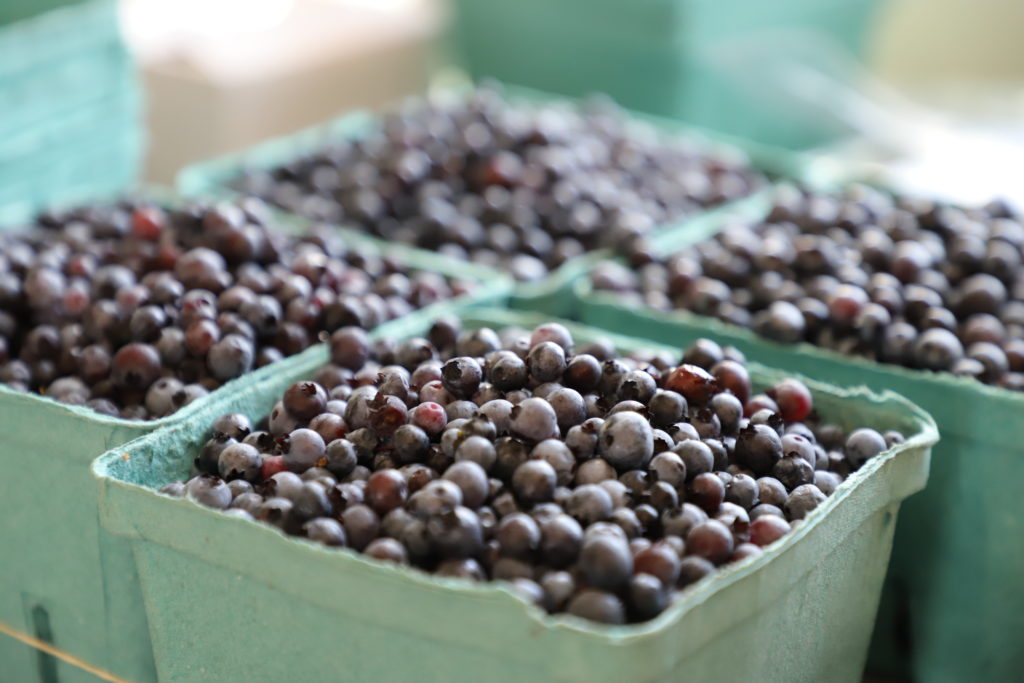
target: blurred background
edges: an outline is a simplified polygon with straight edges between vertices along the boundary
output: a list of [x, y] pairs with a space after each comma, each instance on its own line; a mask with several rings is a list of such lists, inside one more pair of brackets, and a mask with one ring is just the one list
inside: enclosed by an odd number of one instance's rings
[[122, 10], [126, 37], [144, 72], [149, 140], [145, 176], [167, 182], [184, 163], [246, 146], [254, 141], [312, 124], [346, 109], [377, 106], [422, 89], [457, 64], [476, 77], [486, 76], [575, 95], [606, 91], [623, 104], [771, 144], [800, 149], [838, 145], [848, 160], [885, 161], [905, 183], [981, 201], [1007, 185], [1004, 145], [1018, 145], [1024, 131], [1024, 49], [1018, 37], [1024, 24], [1024, 3], [1012, 0], [782, 0], [771, 2], [615, 2], [608, 0], [525, 0], [513, 3], [482, 0], [192, 0], [124, 0]]
[[[491, 76], [510, 82], [573, 95], [606, 91], [621, 104], [763, 143], [809, 152], [824, 164], [855, 164], [897, 186], [976, 203], [998, 194], [1017, 201], [1024, 134], [1024, 50], [1018, 37], [1024, 24], [1024, 4], [1016, 0], [643, 0], [181, 0], [0, 0], [0, 96], [20, 106], [0, 115], [0, 132], [12, 133], [0, 146], [0, 178], [6, 165], [13, 178], [0, 191], [0, 205], [39, 203], [31, 174], [67, 183], [66, 196], [91, 194], [140, 175], [145, 181], [170, 183], [180, 167], [310, 125], [355, 108], [376, 108], [440, 83]], [[117, 45], [115, 14], [124, 44]], [[142, 79], [130, 79], [134, 63]]]

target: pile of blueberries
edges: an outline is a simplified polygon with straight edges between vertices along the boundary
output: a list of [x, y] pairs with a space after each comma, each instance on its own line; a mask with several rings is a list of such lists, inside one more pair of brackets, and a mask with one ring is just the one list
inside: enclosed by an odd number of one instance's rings
[[321, 230], [297, 239], [269, 229], [266, 205], [251, 198], [238, 204], [194, 205], [167, 211], [151, 203], [124, 202], [42, 215], [30, 230], [0, 234], [0, 381], [17, 390], [39, 392], [60, 401], [87, 406], [100, 413], [132, 419], [149, 419], [168, 415], [229, 380], [318, 343], [321, 334], [352, 325], [369, 328], [432, 303], [467, 292], [474, 284], [423, 272], [409, 272], [384, 257], [347, 248], [336, 236]]
[[536, 280], [570, 258], [600, 247], [620, 248], [663, 223], [752, 193], [764, 180], [743, 158], [709, 151], [706, 145], [658, 134], [652, 128], [628, 119], [609, 102], [595, 101], [583, 109], [522, 104], [505, 100], [498, 89], [484, 87], [464, 96], [416, 100], [385, 116], [378, 127], [361, 140], [339, 142], [271, 170], [249, 170], [234, 182], [236, 188], [306, 217], [353, 226], [387, 239], [438, 251], [450, 256], [508, 270], [520, 281]]
[[643, 250], [633, 253], [631, 268], [609, 262], [600, 265], [591, 275], [595, 289], [618, 292], [624, 303], [637, 303], [663, 310], [684, 309], [747, 328], [781, 343], [809, 342], [828, 349], [907, 367], [949, 372], [1013, 390], [1024, 390], [1024, 223], [998, 201], [976, 211], [895, 196], [864, 186], [852, 186], [839, 195], [813, 193], [790, 187], [781, 188], [771, 211], [763, 223], [730, 225], [716, 237], [664, 258]]
[[598, 341], [577, 349], [567, 328], [551, 322], [531, 330], [460, 329], [457, 319], [439, 319], [425, 338], [371, 343], [359, 328], [338, 329], [330, 338], [331, 362], [310, 380], [291, 385], [258, 430], [246, 416], [235, 413], [218, 417], [187, 481], [168, 484], [160, 490], [333, 547], [348, 547], [379, 560], [408, 564], [439, 575], [508, 582], [519, 593], [543, 608], [608, 623], [642, 622], [659, 614], [687, 587], [726, 564], [757, 555], [793, 528], [868, 459], [903, 441], [901, 433], [862, 428], [849, 433], [815, 414], [811, 392], [798, 380], [786, 379], [755, 395], [742, 354], [703, 338], [678, 358], [660, 353], [619, 357], [609, 343]]

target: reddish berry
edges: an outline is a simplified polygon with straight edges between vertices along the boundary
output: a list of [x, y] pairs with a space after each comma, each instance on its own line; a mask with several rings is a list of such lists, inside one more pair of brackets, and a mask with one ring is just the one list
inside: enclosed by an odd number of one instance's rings
[[790, 525], [784, 518], [771, 514], [767, 514], [757, 517], [750, 525], [750, 542], [761, 547], [767, 546], [782, 537], [790, 531]]
[[744, 410], [744, 417], [750, 417], [761, 410], [766, 409], [779, 414], [780, 409], [777, 403], [771, 398], [765, 394], [759, 394], [752, 397], [745, 403]]
[[811, 393], [807, 387], [799, 380], [787, 378], [775, 385], [768, 393], [776, 402], [782, 417], [787, 422], [801, 422], [810, 415], [813, 405]]
[[699, 366], [687, 364], [683, 364], [671, 371], [665, 380], [664, 388], [682, 394], [690, 404], [705, 404], [718, 389], [718, 383], [715, 377]]
[[136, 237], [143, 240], [154, 242], [160, 238], [166, 224], [166, 215], [159, 207], [142, 207], [135, 210], [132, 215], [132, 234]]
[[288, 469], [283, 456], [277, 455], [264, 458], [261, 465], [261, 477], [265, 480], [280, 472], [284, 472]]

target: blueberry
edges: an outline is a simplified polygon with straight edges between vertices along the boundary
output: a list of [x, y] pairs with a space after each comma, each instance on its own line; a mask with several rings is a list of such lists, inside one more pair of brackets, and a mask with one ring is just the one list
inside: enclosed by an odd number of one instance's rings
[[625, 624], [625, 609], [621, 601], [615, 594], [601, 590], [587, 588], [578, 592], [570, 601], [567, 608], [568, 613], [589, 620], [609, 624]]
[[159, 489], [159, 493], [173, 497], [178, 498], [184, 497], [186, 494], [186, 486], [184, 482], [176, 481], [165, 485]]
[[251, 341], [237, 334], [228, 334], [210, 348], [207, 358], [207, 364], [210, 371], [218, 380], [225, 381], [240, 376], [250, 370], [253, 366], [255, 352]]
[[298, 420], [307, 421], [325, 411], [328, 398], [325, 389], [315, 382], [302, 381], [294, 383], [285, 391], [282, 402], [286, 410]]
[[544, 593], [544, 606], [550, 612], [560, 612], [566, 609], [569, 601], [576, 591], [576, 583], [571, 574], [565, 571], [547, 571], [539, 581]]
[[483, 549], [483, 533], [478, 516], [471, 509], [461, 506], [457, 506], [451, 510], [430, 518], [427, 522], [426, 530], [432, 546], [439, 555], [446, 558], [463, 558], [477, 555]]
[[579, 521], [582, 525], [586, 526], [598, 521], [606, 520], [613, 510], [612, 499], [605, 490], [595, 484], [585, 484], [576, 487], [572, 492], [565, 506], [566, 512]]
[[367, 556], [377, 560], [403, 565], [409, 563], [408, 555], [404, 546], [398, 541], [392, 538], [377, 538], [372, 541], [363, 549], [363, 553]]
[[445, 389], [455, 397], [469, 398], [476, 392], [482, 380], [482, 371], [479, 365], [472, 357], [457, 357], [446, 362], [442, 371], [442, 381]]
[[521, 438], [536, 442], [549, 438], [557, 437], [559, 433], [557, 418], [554, 410], [548, 402], [542, 399], [530, 397], [524, 400], [514, 407], [511, 412], [510, 430], [512, 434]]
[[617, 476], [615, 469], [606, 461], [600, 458], [596, 458], [584, 462], [578, 466], [575, 474], [573, 483], [577, 486], [588, 484], [598, 484], [607, 480], [614, 480]]
[[188, 481], [185, 486], [185, 494], [189, 499], [206, 506], [217, 509], [226, 509], [232, 501], [232, 493], [226, 483], [218, 477], [209, 475], [201, 475]]
[[[491, 471], [497, 458], [496, 450], [491, 440], [481, 436], [474, 435], [465, 439], [456, 447], [454, 455], [456, 462], [463, 461], [469, 461], [475, 464], [485, 473]], [[469, 507], [477, 507], [472, 505]]]
[[553, 390], [546, 398], [555, 412], [559, 430], [563, 433], [575, 426], [579, 425], [587, 419], [586, 405], [582, 395], [574, 389], [564, 387], [560, 387]]
[[725, 501], [736, 504], [748, 510], [752, 508], [759, 503], [759, 484], [751, 476], [741, 473], [733, 475], [726, 489]]
[[526, 505], [552, 500], [557, 480], [557, 475], [553, 467], [544, 460], [528, 460], [517, 467], [512, 476], [512, 487], [517, 498]]
[[675, 548], [668, 543], [659, 542], [652, 544], [634, 555], [634, 573], [639, 574], [646, 574], [657, 578], [666, 589], [675, 586], [679, 576], [680, 568], [680, 557]]
[[631, 613], [640, 620], [652, 619], [662, 612], [667, 606], [669, 602], [668, 592], [658, 579], [648, 574], [639, 573], [631, 578], [629, 585], [629, 604]]
[[609, 590], [618, 590], [628, 582], [633, 570], [633, 559], [627, 543], [623, 538], [608, 534], [598, 534], [584, 540], [579, 557], [579, 570], [589, 586]]
[[640, 521], [636, 511], [627, 507], [617, 507], [607, 519], [620, 528], [627, 538], [633, 539], [641, 535], [646, 530], [646, 525]]
[[326, 457], [326, 447], [321, 436], [311, 429], [301, 428], [293, 431], [288, 435], [287, 444], [287, 449], [284, 454], [285, 462], [289, 468], [295, 471], [303, 471], [315, 465]]
[[536, 445], [530, 453], [530, 458], [543, 460], [549, 463], [556, 472], [556, 484], [561, 487], [567, 486], [571, 483], [576, 462], [575, 458], [566, 444], [558, 439], [546, 439]]
[[694, 439], [688, 439], [677, 444], [672, 451], [682, 462], [685, 468], [685, 477], [691, 479], [701, 474], [711, 472], [714, 466], [714, 455], [710, 447], [704, 442]]
[[767, 474], [782, 456], [782, 441], [777, 431], [766, 424], [752, 424], [741, 430], [737, 438], [735, 450], [735, 458], [740, 465], [748, 468], [760, 475]]
[[960, 342], [954, 334], [948, 330], [937, 328], [932, 328], [924, 331], [918, 338], [914, 346], [914, 358], [917, 364], [924, 368], [932, 370], [949, 370], [963, 355], [963, 348]]
[[347, 545], [347, 538], [343, 527], [338, 521], [332, 518], [322, 517], [317, 517], [305, 523], [302, 528], [306, 536], [311, 540], [330, 546], [339, 547], [343, 547]]
[[254, 519], [258, 517], [260, 508], [264, 501], [262, 496], [254, 492], [243, 493], [235, 497], [231, 504], [231, 508], [244, 510]]
[[526, 363], [512, 352], [499, 351], [493, 361], [488, 363], [486, 379], [496, 388], [501, 391], [507, 391], [524, 387], [526, 383], [528, 373]]
[[687, 489], [687, 500], [692, 502], [707, 512], [712, 513], [717, 510], [724, 500], [725, 492], [725, 486], [721, 478], [711, 473], [702, 473], [693, 478], [689, 483]]
[[715, 568], [714, 564], [707, 559], [697, 555], [689, 555], [681, 560], [680, 565], [680, 571], [679, 584], [680, 588], [688, 586], [697, 582], [714, 572]]
[[542, 341], [531, 347], [526, 360], [526, 364], [529, 375], [537, 382], [550, 382], [559, 379], [567, 367], [565, 352], [561, 346], [552, 341]]
[[784, 509], [790, 520], [802, 519], [819, 505], [825, 501], [825, 494], [813, 484], [804, 484], [793, 490], [788, 497], [784, 505]]
[[565, 567], [577, 560], [583, 541], [583, 531], [579, 523], [569, 515], [556, 513], [549, 518], [540, 522], [541, 536], [541, 555], [546, 565], [557, 568]]
[[408, 491], [405, 479], [399, 471], [394, 469], [379, 469], [372, 474], [367, 481], [365, 496], [366, 503], [379, 515], [383, 516], [392, 510], [404, 505], [407, 497]]
[[812, 483], [814, 478], [814, 469], [807, 461], [794, 455], [787, 455], [774, 464], [771, 475], [788, 489], [792, 490], [804, 484]]
[[357, 458], [356, 451], [352, 443], [343, 438], [339, 438], [332, 441], [325, 446], [326, 467], [331, 473], [338, 477], [344, 477], [351, 473], [355, 468], [357, 464]]
[[436, 575], [454, 577], [476, 581], [482, 581], [486, 579], [486, 575], [483, 569], [475, 559], [468, 558], [445, 560], [438, 565], [435, 571]]
[[496, 537], [500, 545], [502, 553], [510, 557], [529, 560], [540, 547], [541, 539], [541, 530], [535, 521], [528, 515], [521, 513], [514, 513], [504, 517], [500, 522], [496, 533]]
[[827, 471], [818, 470], [814, 472], [813, 482], [811, 482], [827, 496], [832, 495], [837, 487], [842, 483], [842, 479], [836, 473]]
[[259, 451], [253, 446], [242, 443], [232, 443], [221, 451], [218, 460], [218, 471], [221, 477], [226, 480], [241, 479], [251, 482], [257, 481], [260, 474], [261, 460]]
[[352, 370], [358, 370], [365, 364], [369, 357], [369, 340], [365, 331], [358, 327], [349, 326], [336, 330], [330, 337], [330, 349], [331, 363]]
[[409, 498], [408, 507], [409, 511], [415, 515], [424, 519], [433, 516], [439, 515], [461, 505], [463, 500], [461, 487], [454, 482], [446, 480], [436, 480], [427, 484]]
[[[489, 491], [489, 484], [486, 472], [478, 463], [471, 460], [463, 460], [451, 465], [443, 475], [443, 479], [453, 482], [458, 486], [462, 493], [462, 501], [465, 506], [474, 510], [482, 506], [487, 499]], [[481, 439], [483, 437], [470, 437]]]
[[888, 445], [882, 435], [870, 428], [860, 428], [851, 433], [847, 439], [844, 450], [849, 461], [855, 467], [859, 467], [872, 457], [888, 449]]
[[573, 342], [572, 335], [566, 327], [558, 323], [550, 322], [537, 326], [533, 331], [530, 338], [530, 343], [531, 349], [546, 342], [552, 342], [561, 347], [565, 354], [571, 354], [573, 350]]
[[252, 424], [248, 417], [240, 413], [228, 413], [219, 417], [214, 421], [212, 431], [214, 438], [232, 438], [238, 440], [245, 439], [252, 431]]
[[677, 392], [658, 389], [647, 401], [647, 407], [652, 425], [660, 427], [668, 427], [680, 421], [687, 415], [687, 401]]
[[634, 412], [620, 412], [609, 417], [600, 428], [598, 443], [598, 450], [603, 458], [620, 471], [641, 468], [646, 468], [653, 455], [653, 434], [651, 426], [643, 416]]
[[341, 521], [350, 546], [357, 550], [362, 551], [379, 534], [380, 520], [377, 514], [367, 505], [357, 504], [347, 506], [341, 515]]
[[602, 367], [600, 363], [594, 356], [587, 354], [580, 354], [571, 358], [567, 364], [562, 379], [565, 385], [580, 392], [586, 392], [596, 389], [601, 379]]
[[111, 363], [111, 378], [116, 386], [122, 389], [144, 391], [159, 377], [161, 363], [159, 354], [154, 347], [148, 344], [132, 343], [123, 347], [115, 354]]
[[706, 559], [715, 564], [722, 564], [729, 558], [733, 551], [734, 545], [732, 533], [725, 525], [716, 520], [709, 520], [693, 527], [689, 532], [685, 540], [688, 551]]

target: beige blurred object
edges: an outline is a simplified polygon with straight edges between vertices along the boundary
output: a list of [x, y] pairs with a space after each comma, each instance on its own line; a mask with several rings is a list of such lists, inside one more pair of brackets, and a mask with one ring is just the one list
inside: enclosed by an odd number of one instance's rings
[[145, 177], [151, 181], [171, 181], [182, 166], [249, 146], [255, 142], [319, 123], [347, 110], [378, 106], [426, 89], [431, 73], [439, 65], [440, 35], [445, 20], [438, 0], [123, 0], [123, 24], [143, 70], [147, 97], [149, 144]]
[[1024, 55], [1018, 35], [1024, 23], [1024, 3], [1019, 0], [893, 0], [882, 4], [866, 65], [849, 64], [847, 78], [838, 79], [810, 64], [794, 65], [783, 87], [806, 100], [827, 103], [825, 114], [842, 121], [855, 133], [845, 143], [818, 151], [819, 172], [864, 177], [902, 191], [974, 205], [999, 197], [1024, 210], [1024, 188], [1019, 179], [1024, 176]]
[[996, 81], [1024, 83], [1024, 56], [1020, 36], [1024, 21], [1024, 3], [1019, 0], [892, 0], [884, 4], [879, 20], [879, 29], [874, 38], [872, 67], [880, 77], [898, 87], [915, 89], [938, 82], [961, 81]]

